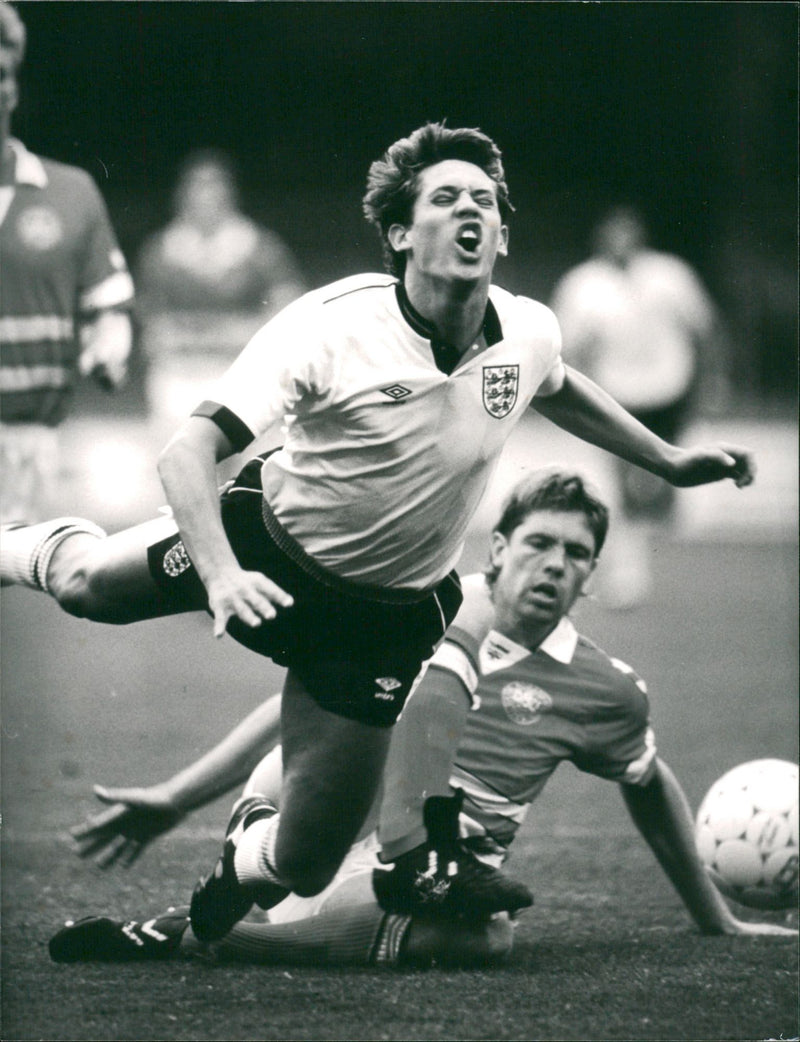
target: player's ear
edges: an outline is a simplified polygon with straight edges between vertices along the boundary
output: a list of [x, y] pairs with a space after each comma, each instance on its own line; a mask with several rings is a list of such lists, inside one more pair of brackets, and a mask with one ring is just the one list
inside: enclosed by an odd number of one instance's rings
[[594, 575], [598, 563], [598, 559], [596, 556], [592, 562], [587, 576], [581, 585], [579, 596], [592, 596], [594, 591]]
[[498, 248], [498, 255], [503, 256], [507, 256], [508, 252], [509, 236], [509, 230], [507, 226], [503, 224], [500, 231], [500, 242]]
[[404, 224], [396, 223], [391, 225], [387, 231], [387, 239], [389, 244], [393, 251], [398, 252], [408, 251], [411, 247], [409, 229]]
[[493, 569], [498, 569], [502, 568], [503, 563], [508, 542], [505, 536], [501, 533], [497, 531], [493, 531], [491, 536], [489, 556], [491, 565]]

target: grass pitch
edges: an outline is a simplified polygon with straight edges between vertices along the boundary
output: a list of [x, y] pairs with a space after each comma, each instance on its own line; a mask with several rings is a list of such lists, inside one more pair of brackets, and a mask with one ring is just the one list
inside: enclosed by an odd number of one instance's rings
[[[214, 643], [207, 619], [185, 618], [118, 629], [71, 620], [40, 596], [17, 589], [3, 592], [2, 1038], [60, 1040], [352, 1040], [405, 1039], [748, 1040], [798, 1037], [798, 954], [795, 942], [701, 937], [629, 820], [615, 786], [590, 779], [564, 765], [528, 818], [509, 868], [536, 892], [536, 905], [520, 918], [515, 953], [506, 968], [485, 972], [219, 967], [187, 962], [120, 966], [51, 964], [46, 941], [64, 919], [97, 912], [136, 917], [188, 899], [194, 881], [215, 859], [230, 800], [222, 800], [198, 813], [149, 851], [132, 870], [104, 873], [71, 855], [62, 834], [92, 808], [91, 783], [124, 784], [159, 780], [187, 763], [281, 683], [279, 671], [230, 642]], [[604, 647], [634, 665], [649, 684], [659, 751], [680, 777], [694, 809], [714, 779], [739, 762], [767, 756], [797, 758], [796, 557], [791, 545], [687, 544], [666, 540], [655, 557], [660, 590], [656, 602], [631, 614], [610, 614], [590, 602], [581, 609], [581, 626]], [[469, 548], [464, 572], [482, 563], [483, 537]], [[792, 913], [769, 913], [775, 921], [798, 922]]]

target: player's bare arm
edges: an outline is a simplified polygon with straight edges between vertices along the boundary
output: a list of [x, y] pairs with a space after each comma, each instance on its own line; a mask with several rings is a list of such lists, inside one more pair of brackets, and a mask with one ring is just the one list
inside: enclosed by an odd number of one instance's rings
[[93, 857], [100, 868], [108, 868], [118, 864], [128, 867], [136, 861], [148, 844], [170, 830], [190, 812], [225, 794], [244, 782], [261, 759], [279, 740], [281, 695], [271, 697], [241, 721], [215, 746], [191, 764], [165, 781], [156, 785], [112, 788], [96, 785], [93, 792], [106, 807], [70, 830], [77, 854], [82, 858]]
[[624, 784], [621, 790], [629, 811], [636, 825], [674, 886], [701, 932], [708, 935], [744, 935], [797, 936], [797, 930], [766, 922], [743, 922], [736, 918], [711, 880], [697, 854], [692, 815], [683, 789], [672, 771], [661, 759], [657, 759], [654, 774], [647, 784], [641, 786]]
[[221, 516], [217, 482], [217, 464], [232, 455], [233, 447], [225, 434], [211, 420], [192, 415], [161, 452], [158, 464], [159, 474], [188, 553], [206, 589], [210, 610], [214, 620], [214, 635], [220, 638], [225, 632], [228, 620], [236, 616], [249, 627], [258, 627], [263, 621], [275, 618], [276, 608], [291, 606], [292, 598], [261, 573], [242, 570], [225, 534]]
[[755, 477], [755, 461], [749, 449], [729, 444], [722, 444], [684, 449], [666, 442], [652, 433], [589, 378], [566, 365], [566, 376], [560, 389], [555, 394], [534, 398], [533, 406], [538, 412], [570, 433], [658, 475], [676, 487], [689, 487], [718, 481], [729, 478], [740, 488], [752, 483]]

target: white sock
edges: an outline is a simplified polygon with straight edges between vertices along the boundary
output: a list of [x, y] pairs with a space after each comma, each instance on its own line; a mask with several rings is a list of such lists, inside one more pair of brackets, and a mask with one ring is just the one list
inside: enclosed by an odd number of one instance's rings
[[256, 820], [245, 830], [237, 844], [234, 859], [234, 867], [238, 881], [244, 885], [268, 882], [282, 886], [286, 885], [274, 868], [275, 846], [279, 820], [279, 814], [269, 818]]
[[33, 525], [3, 531], [0, 537], [0, 580], [3, 585], [17, 584], [50, 593], [47, 583], [47, 572], [54, 552], [66, 538], [76, 534], [87, 534], [104, 539], [107, 533], [94, 523], [79, 518], [63, 517]]

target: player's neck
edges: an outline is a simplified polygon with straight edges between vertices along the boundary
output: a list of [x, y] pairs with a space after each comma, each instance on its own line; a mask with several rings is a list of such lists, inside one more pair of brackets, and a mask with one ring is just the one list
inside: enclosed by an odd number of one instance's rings
[[556, 628], [561, 620], [538, 623], [528, 620], [520, 620], [512, 616], [504, 619], [499, 612], [494, 621], [494, 628], [510, 640], [532, 652], [536, 651], [546, 639]]
[[472, 346], [479, 336], [483, 325], [487, 306], [489, 285], [482, 282], [471, 283], [424, 279], [409, 272], [403, 283], [412, 307], [434, 327], [444, 342], [462, 351]]
[[0, 131], [0, 184], [5, 185], [9, 185], [14, 183], [16, 164], [16, 155], [10, 144], [10, 134], [6, 132], [7, 128], [3, 127]]

